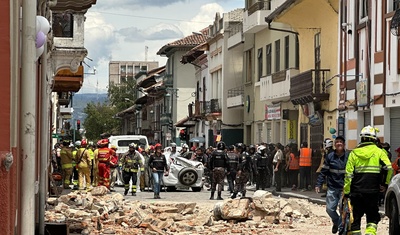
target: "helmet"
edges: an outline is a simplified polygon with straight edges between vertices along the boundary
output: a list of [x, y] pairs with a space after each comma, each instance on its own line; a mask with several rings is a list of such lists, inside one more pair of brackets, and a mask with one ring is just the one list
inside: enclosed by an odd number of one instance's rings
[[157, 143], [154, 147], [156, 148], [154, 149], [161, 148], [162, 148], [162, 145], [159, 143]]
[[250, 145], [249, 148], [249, 150], [254, 150], [255, 152], [255, 146], [254, 145]]
[[114, 150], [117, 150], [117, 146], [113, 145], [112, 144], [110, 148]]
[[94, 146], [94, 142], [93, 141], [89, 141], [88, 144], [88, 146]]
[[79, 141], [76, 141], [74, 145], [77, 146], [81, 146], [81, 141], [77, 140]]
[[81, 142], [81, 146], [84, 147], [88, 146], [87, 145], [87, 143], [86, 139], [83, 139]]
[[377, 137], [377, 129], [369, 125], [367, 126], [365, 126], [361, 131], [360, 136], [361, 138], [365, 137], [366, 138], [370, 138], [375, 140]]
[[150, 147], [150, 150], [154, 150], [155, 148], [152, 144]]
[[261, 155], [261, 152], [266, 150], [266, 147], [264, 145], [260, 145], [257, 149], [257, 153], [260, 153]]
[[182, 147], [183, 148], [189, 148], [187, 144], [183, 144]]
[[218, 141], [217, 148], [219, 150], [225, 150], [226, 146], [226, 144], [224, 142], [220, 141], [219, 143]]
[[129, 148], [135, 148], [136, 150], [137, 145], [134, 143], [130, 143], [129, 146]]
[[109, 140], [107, 139], [102, 139], [98, 141], [97, 144], [98, 146], [103, 147], [109, 144]]
[[170, 146], [172, 147], [176, 147], [176, 143], [171, 143]]
[[325, 142], [325, 148], [333, 147], [333, 141], [330, 139], [326, 139]]
[[62, 144], [65, 146], [69, 146], [70, 144], [70, 140], [63, 140]]
[[245, 147], [246, 146], [242, 143], [237, 143], [236, 146], [238, 148], [244, 149]]
[[229, 151], [233, 151], [235, 148], [235, 146], [233, 145], [229, 145], [228, 148]]

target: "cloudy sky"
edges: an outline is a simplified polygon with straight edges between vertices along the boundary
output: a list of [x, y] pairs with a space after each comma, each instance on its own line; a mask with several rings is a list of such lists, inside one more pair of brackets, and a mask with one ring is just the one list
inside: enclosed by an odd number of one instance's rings
[[[244, 7], [244, 0], [98, 0], [96, 4], [86, 13], [85, 30], [85, 46], [88, 50], [90, 59], [85, 59], [85, 62], [91, 67], [85, 66], [85, 76], [84, 83], [79, 93], [106, 93], [108, 82], [108, 67], [109, 61], [117, 61], [145, 60], [145, 47], [148, 46], [147, 61], [159, 61], [160, 66], [165, 65], [167, 58], [156, 55], [156, 52], [164, 45], [186, 36], [193, 32], [197, 32], [209, 25], [213, 22], [216, 12], [224, 13], [235, 9]], [[96, 74], [92, 75], [94, 67], [96, 70]]]

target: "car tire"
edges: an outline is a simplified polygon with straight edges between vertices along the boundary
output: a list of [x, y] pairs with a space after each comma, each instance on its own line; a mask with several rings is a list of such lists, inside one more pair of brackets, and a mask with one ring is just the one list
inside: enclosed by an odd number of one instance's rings
[[198, 176], [197, 172], [193, 169], [189, 168], [184, 168], [179, 172], [178, 177], [180, 183], [185, 186], [190, 186], [197, 182]]
[[192, 191], [195, 192], [200, 192], [202, 189], [202, 187], [191, 187]]
[[389, 235], [395, 235], [400, 234], [400, 227], [399, 214], [399, 210], [396, 199], [391, 197], [390, 204], [392, 208], [390, 213], [389, 228]]

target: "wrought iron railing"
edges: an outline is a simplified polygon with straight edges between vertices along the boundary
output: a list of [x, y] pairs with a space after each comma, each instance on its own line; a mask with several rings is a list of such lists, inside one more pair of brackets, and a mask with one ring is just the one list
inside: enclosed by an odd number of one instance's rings
[[259, 1], [257, 2], [248, 8], [248, 14], [249, 16], [259, 10], [271, 10], [271, 1]]

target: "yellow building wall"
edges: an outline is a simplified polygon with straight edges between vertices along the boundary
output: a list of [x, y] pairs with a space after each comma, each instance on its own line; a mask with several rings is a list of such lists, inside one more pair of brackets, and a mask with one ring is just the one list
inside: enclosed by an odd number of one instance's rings
[[[327, 1], [317, 0], [303, 0], [292, 6], [287, 10], [274, 20], [291, 26], [293, 30], [299, 33], [300, 63], [299, 67], [301, 73], [315, 68], [314, 49], [314, 41], [315, 35], [319, 32], [321, 36], [321, 69], [330, 69], [330, 73], [328, 79], [339, 73], [338, 64], [338, 13]], [[324, 138], [333, 136], [328, 132], [331, 127], [337, 129], [337, 113], [336, 109], [338, 105], [338, 95], [337, 93], [338, 79], [336, 78], [332, 80], [333, 85], [327, 90], [330, 94], [329, 101], [323, 102], [322, 109], [326, 110], [324, 117]], [[308, 119], [303, 115], [301, 107], [299, 109], [299, 123], [307, 123]]]

